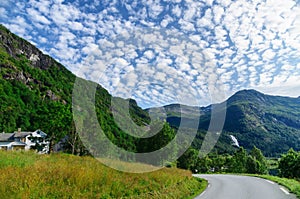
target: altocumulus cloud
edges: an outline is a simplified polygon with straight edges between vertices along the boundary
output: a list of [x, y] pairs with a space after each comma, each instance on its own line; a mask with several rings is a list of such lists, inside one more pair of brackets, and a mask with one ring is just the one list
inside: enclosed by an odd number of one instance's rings
[[238, 1], [222, 0], [208, 0], [204, 1], [190, 0], [158, 0], [154, 1], [144, 0], [133, 0], [93, 1], [65, 0], [45, 1], [31, 0], [27, 1], [23, 0], [15, 1], [9, 0], [0, 2], [1, 23], [17, 34], [27, 39], [68, 67], [71, 71], [80, 76], [98, 82], [116, 96], [135, 98], [141, 106], [146, 107], [178, 102], [193, 105], [204, 105], [214, 102], [224, 100], [224, 97], [212, 96], [211, 89], [224, 93], [228, 96], [238, 90], [246, 88], [253, 88], [272, 94], [298, 96], [300, 91], [300, 3], [295, 0], [278, 1], [274, 0], [242, 0]]

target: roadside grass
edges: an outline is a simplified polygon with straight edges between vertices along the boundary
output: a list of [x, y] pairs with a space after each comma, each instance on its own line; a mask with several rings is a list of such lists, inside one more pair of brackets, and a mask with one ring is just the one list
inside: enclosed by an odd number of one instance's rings
[[[190, 171], [173, 168], [166, 168], [153, 172], [137, 174], [118, 171], [105, 166], [95, 159], [91, 157], [81, 157], [64, 154], [38, 155], [32, 152], [14, 152], [0, 151], [0, 179], [1, 183], [0, 190], [0, 199], [13, 198], [29, 198], [33, 199], [37, 198], [41, 199], [52, 198], [102, 198], [100, 199], [112, 198], [191, 198], [201, 193], [206, 187], [206, 181], [201, 179], [194, 178]], [[143, 164], [138, 164], [139, 167]]]
[[200, 182], [200, 187], [198, 187], [198, 188], [194, 194], [189, 197], [186, 198], [188, 199], [193, 199], [197, 196], [201, 194], [206, 189], [208, 185], [208, 181], [204, 179], [196, 177], [193, 177]]
[[275, 182], [285, 187], [292, 193], [293, 193], [300, 199], [300, 182], [294, 179], [280, 178], [282, 177], [275, 176], [265, 175], [249, 174], [245, 174], [251, 176], [258, 177], [270, 180]]

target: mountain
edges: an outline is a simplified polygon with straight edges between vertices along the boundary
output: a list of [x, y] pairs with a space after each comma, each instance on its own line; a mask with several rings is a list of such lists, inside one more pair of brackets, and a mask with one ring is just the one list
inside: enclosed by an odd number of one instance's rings
[[[217, 146], [222, 151], [226, 151], [231, 150], [229, 135], [233, 135], [237, 138], [240, 145], [249, 150], [255, 145], [263, 151], [266, 156], [277, 156], [293, 147], [296, 150], [300, 150], [300, 97], [296, 98], [277, 96], [266, 95], [255, 90], [243, 90], [236, 93], [224, 102], [226, 106], [220, 106], [225, 107], [226, 115], [223, 131]], [[198, 127], [199, 133], [194, 143], [195, 147], [199, 147], [210, 123], [212, 105], [207, 107], [189, 107], [189, 109], [184, 108], [191, 112], [200, 110], [201, 114]], [[165, 107], [168, 116], [167, 121], [172, 125], [170, 126], [179, 127], [181, 119], [179, 105], [169, 105]], [[190, 118], [190, 120], [195, 122], [197, 118]], [[221, 111], [220, 109], [215, 112]]]
[[[110, 101], [115, 100], [120, 107], [129, 105], [129, 114], [136, 125], [133, 130], [137, 133], [142, 129], [151, 129], [150, 122], [150, 109], [146, 110], [141, 109], [133, 99], [124, 99], [111, 96], [104, 88], [97, 84], [77, 77], [59, 63], [49, 56], [44, 54], [32, 44], [10, 32], [10, 31], [0, 24], [0, 132], [12, 132], [19, 128], [27, 131], [42, 130], [50, 136], [54, 144], [63, 139], [67, 141], [68, 150], [80, 154], [86, 153], [80, 141], [76, 136], [72, 111], [72, 96], [76, 79], [83, 82], [83, 88], [96, 87], [95, 98], [95, 108], [97, 119], [107, 137], [116, 145], [130, 151], [137, 152], [144, 152], [151, 151], [154, 147], [159, 148], [158, 143], [165, 145], [168, 140], [162, 139], [161, 135], [156, 135], [151, 138], [148, 147], [146, 139], [139, 139], [125, 132], [120, 126], [128, 126], [131, 122], [128, 118], [128, 112], [113, 106]], [[267, 95], [253, 90], [244, 90], [236, 93], [224, 102], [225, 106], [212, 105], [205, 107], [195, 107], [173, 104], [163, 107], [166, 111], [168, 123], [175, 128], [179, 128], [182, 118], [186, 121], [184, 127], [188, 132], [192, 125], [199, 122], [199, 125], [195, 127], [198, 132], [193, 143], [194, 148], [200, 148], [210, 123], [213, 108], [217, 106], [216, 112], [226, 111], [226, 117], [223, 130], [216, 148], [220, 153], [227, 152], [232, 152], [236, 149], [231, 145], [232, 140], [229, 135], [233, 135], [244, 148], [249, 149], [254, 145], [261, 149], [266, 156], [277, 156], [291, 148], [300, 151], [300, 97], [294, 98]], [[165, 125], [163, 131], [167, 132], [169, 139], [174, 137], [174, 132]], [[118, 122], [115, 121], [115, 112], [120, 116]], [[80, 107], [76, 109], [81, 113]], [[201, 117], [196, 116], [200, 113]]]
[[[74, 133], [75, 127], [73, 120], [72, 107], [72, 94], [76, 78], [84, 82], [85, 86], [89, 86], [93, 85], [97, 88], [95, 95], [95, 106], [97, 117], [102, 129], [111, 140], [115, 144], [131, 151], [136, 151], [135, 138], [126, 134], [115, 122], [113, 116], [113, 109], [111, 105], [111, 100], [114, 99], [105, 89], [95, 83], [78, 78], [62, 65], [49, 56], [44, 54], [34, 46], [25, 40], [12, 33], [4, 26], [0, 25], [0, 122], [0, 132], [13, 132], [18, 128], [28, 131], [33, 131], [40, 128], [50, 136], [54, 144], [63, 139], [68, 138], [68, 143], [74, 152], [81, 154], [84, 153], [83, 147], [76, 149], [79, 151], [74, 151], [74, 144], [80, 146], [80, 144]], [[129, 112], [135, 123], [139, 125], [147, 125], [150, 121], [148, 113], [140, 108], [134, 100], [130, 99], [118, 99], [121, 104], [129, 104]], [[126, 120], [121, 122], [126, 123]], [[120, 113], [121, 115], [126, 113]]]

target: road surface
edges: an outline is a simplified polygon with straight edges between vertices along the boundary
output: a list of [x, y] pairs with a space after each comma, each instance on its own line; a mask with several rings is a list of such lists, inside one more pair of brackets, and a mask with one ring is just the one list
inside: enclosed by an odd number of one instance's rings
[[201, 175], [195, 174], [194, 176], [206, 179], [209, 183], [207, 189], [200, 195], [194, 199], [296, 199], [295, 195], [291, 194], [284, 188], [273, 182], [263, 179], [254, 177], [231, 175], [221, 175], [216, 174], [212, 175]]

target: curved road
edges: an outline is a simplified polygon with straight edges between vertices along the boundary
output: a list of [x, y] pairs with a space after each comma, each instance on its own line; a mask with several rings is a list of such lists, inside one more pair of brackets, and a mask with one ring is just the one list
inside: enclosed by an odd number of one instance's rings
[[219, 174], [207, 175], [196, 174], [193, 176], [203, 178], [208, 180], [209, 184], [206, 190], [200, 195], [194, 199], [297, 199], [294, 195], [289, 193], [286, 189], [273, 182], [264, 179], [253, 177], [244, 176], [228, 175], [217, 175]]

